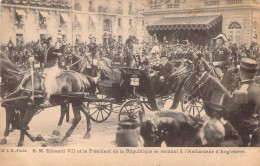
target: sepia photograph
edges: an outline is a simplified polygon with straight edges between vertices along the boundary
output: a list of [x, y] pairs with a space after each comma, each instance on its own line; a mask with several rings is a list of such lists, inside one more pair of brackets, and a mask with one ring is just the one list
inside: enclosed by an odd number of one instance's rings
[[[181, 165], [189, 165], [199, 158], [205, 160], [200, 166], [209, 165], [205, 158], [219, 160], [210, 165], [258, 165], [260, 161], [260, 131], [259, 127], [260, 101], [260, 0], [1, 0], [0, 45], [0, 158], [4, 165], [47, 165], [47, 161], [51, 161], [50, 156], [65, 156], [61, 158], [66, 166], [71, 162], [75, 165], [137, 165], [173, 165], [172, 159]], [[87, 163], [79, 163], [83, 158]], [[56, 166], [61, 163], [52, 161]], [[44, 156], [44, 160], [39, 159]]]

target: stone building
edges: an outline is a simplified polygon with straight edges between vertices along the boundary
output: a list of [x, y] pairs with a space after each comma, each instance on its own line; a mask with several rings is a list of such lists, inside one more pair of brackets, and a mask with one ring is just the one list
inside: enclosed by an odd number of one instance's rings
[[225, 33], [230, 40], [230, 43], [243, 44], [249, 44], [253, 41], [260, 43], [260, 0], [148, 0], [145, 5], [144, 12], [143, 12], [145, 23], [147, 30], [145, 36], [145, 41], [152, 41], [155, 37], [160, 41], [167, 40], [171, 41], [177, 39], [183, 40], [187, 39], [192, 40], [193, 43], [204, 44], [212, 40], [218, 33]]
[[124, 42], [130, 36], [137, 36], [138, 40], [143, 40], [143, 32], [145, 28], [143, 24], [143, 17], [140, 13], [139, 7], [141, 1], [133, 0], [1, 0], [1, 43], [5, 44], [11, 39], [14, 43], [34, 41], [40, 38], [44, 34], [48, 33], [52, 35], [55, 42], [58, 34], [61, 34], [66, 41], [73, 44], [77, 41], [89, 42], [89, 35], [91, 34], [97, 38], [97, 44], [109, 43], [113, 39]]

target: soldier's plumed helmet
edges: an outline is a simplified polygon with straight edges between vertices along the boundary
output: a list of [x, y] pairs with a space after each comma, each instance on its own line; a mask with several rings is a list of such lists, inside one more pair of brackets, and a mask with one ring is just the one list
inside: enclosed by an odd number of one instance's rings
[[49, 34], [45, 34], [42, 39], [43, 43], [48, 44], [51, 42], [52, 38], [53, 37]]
[[216, 40], [220, 39], [224, 42], [227, 42], [231, 40], [227, 38], [225, 34], [222, 33], [220, 34], [216, 37], [212, 39]]
[[240, 70], [244, 72], [253, 74], [257, 72], [259, 67], [259, 65], [257, 61], [253, 59], [249, 58], [243, 58], [240, 63]]

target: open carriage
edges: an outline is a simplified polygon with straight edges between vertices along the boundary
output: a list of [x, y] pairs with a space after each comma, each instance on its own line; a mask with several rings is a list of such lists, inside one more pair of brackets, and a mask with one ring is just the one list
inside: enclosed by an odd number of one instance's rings
[[181, 61], [172, 62], [176, 68], [176, 70], [168, 80], [166, 80], [166, 85], [162, 93], [154, 94], [150, 84], [150, 79], [146, 70], [136, 69], [138, 68], [114, 67], [104, 67], [101, 72], [101, 76], [98, 82], [98, 89], [100, 93], [96, 94], [97, 98], [104, 98], [108, 99], [112, 98], [116, 99], [114, 103], [108, 102], [89, 102], [88, 106], [90, 110], [91, 114], [91, 119], [96, 122], [102, 122], [106, 120], [111, 114], [113, 112], [118, 113], [113, 109], [120, 107], [118, 114], [118, 120], [127, 119], [137, 119], [141, 121], [145, 112], [144, 110], [144, 106], [150, 110], [157, 110], [154, 108], [161, 108], [166, 106], [173, 106], [173, 101], [175, 90], [180, 83], [182, 79], [186, 77], [189, 73], [192, 67], [191, 65], [187, 65], [185, 62]]

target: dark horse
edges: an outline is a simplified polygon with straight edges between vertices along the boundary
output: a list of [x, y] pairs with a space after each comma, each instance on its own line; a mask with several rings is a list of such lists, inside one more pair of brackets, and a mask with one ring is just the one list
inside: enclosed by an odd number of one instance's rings
[[[24, 135], [28, 136], [31, 141], [36, 141], [37, 139], [31, 136], [27, 130], [26, 130], [30, 121], [31, 121], [34, 115], [39, 111], [40, 105], [43, 101], [41, 95], [44, 90], [43, 86], [44, 80], [40, 72], [35, 72], [32, 74], [34, 75], [30, 74], [30, 70], [24, 71], [20, 69], [17, 65], [13, 63], [8, 60], [2, 58], [0, 59], [1, 69], [1, 77], [3, 78], [3, 82], [8, 95], [4, 98], [7, 99], [17, 98], [14, 100], [4, 102], [3, 106], [6, 107], [6, 123], [9, 123], [13, 110], [17, 110], [19, 112], [20, 116], [19, 131], [20, 129], [20, 138], [18, 146], [23, 146], [24, 140]], [[80, 111], [82, 111], [86, 117], [87, 123], [87, 131], [84, 138], [89, 138], [91, 129], [90, 116], [88, 110], [83, 103], [83, 99], [84, 93], [89, 93], [95, 91], [95, 87], [90, 83], [89, 79], [82, 75], [71, 71], [62, 71], [60, 75], [56, 79], [58, 87], [57, 94], [51, 95], [51, 103], [54, 105], [60, 105], [66, 101], [72, 103], [74, 118], [73, 124], [64, 137], [61, 142], [62, 143], [70, 136], [77, 125], [81, 119]], [[74, 94], [78, 94], [71, 98], [67, 96], [64, 97], [60, 94]], [[35, 98], [32, 98], [32, 87], [35, 94]], [[6, 129], [5, 136], [8, 136], [9, 130]], [[6, 125], [9, 127], [10, 123]]]
[[[195, 138], [196, 132], [194, 133], [198, 127], [200, 127], [199, 119], [195, 120], [193, 117], [184, 115], [180, 113], [162, 112], [157, 114], [153, 119], [144, 121], [141, 127], [141, 134], [144, 139], [145, 146], [156, 147], [160, 146], [164, 140], [167, 146], [178, 146], [176, 147], [185, 146], [195, 146], [191, 144], [187, 144], [187, 142], [193, 142], [190, 138]], [[218, 79], [206, 72], [200, 74], [193, 72], [188, 78], [182, 88], [185, 92], [190, 94], [194, 97], [200, 96], [203, 101], [209, 100], [214, 91], [220, 92], [224, 97], [224, 101], [223, 105], [229, 110], [229, 105], [231, 101], [231, 97], [230, 94], [220, 82]], [[228, 110], [225, 114], [229, 114]], [[155, 119], [159, 117], [159, 121]]]

